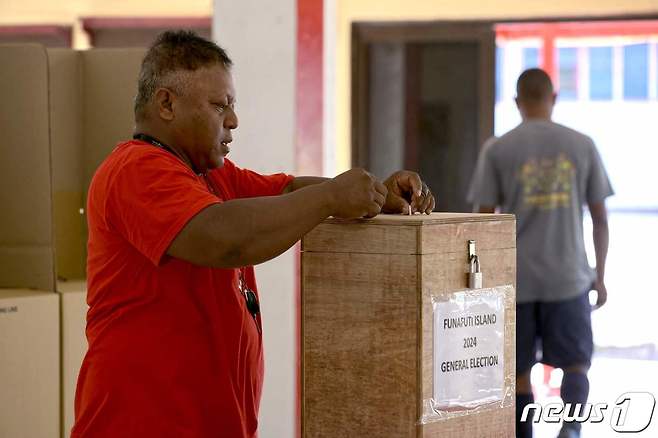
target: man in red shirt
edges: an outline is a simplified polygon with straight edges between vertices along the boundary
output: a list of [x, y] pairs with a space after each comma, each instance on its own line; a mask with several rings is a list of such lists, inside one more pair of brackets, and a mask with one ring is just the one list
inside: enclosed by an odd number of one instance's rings
[[76, 419], [72, 438], [257, 437], [258, 410], [263, 378], [261, 325], [256, 285], [252, 266], [280, 255], [327, 216], [354, 218], [389, 212], [432, 212], [434, 198], [415, 172], [397, 172], [383, 184], [361, 169], [353, 169], [332, 179], [277, 174], [265, 176], [237, 167], [227, 159], [232, 130], [238, 127], [230, 60], [220, 47], [189, 32], [166, 32], [159, 37], [143, 59], [135, 105], [136, 133], [133, 140], [119, 144], [98, 169], [90, 185], [88, 201], [88, 297], [87, 336], [90, 346], [80, 371], [75, 403]]

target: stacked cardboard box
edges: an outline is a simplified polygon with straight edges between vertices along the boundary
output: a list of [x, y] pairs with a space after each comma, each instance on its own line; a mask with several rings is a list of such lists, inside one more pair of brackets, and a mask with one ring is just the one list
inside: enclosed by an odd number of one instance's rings
[[87, 188], [95, 170], [117, 143], [130, 137], [133, 127], [132, 109], [136, 78], [144, 51], [140, 49], [101, 49], [82, 52], [64, 49], [47, 50], [37, 45], [0, 45], [0, 92], [6, 104], [0, 111], [0, 132], [4, 133], [0, 145], [0, 203], [3, 207], [0, 223], [0, 372], [4, 386], [11, 382], [8, 390], [0, 391], [0, 437], [68, 437], [73, 423], [73, 403], [78, 371], [87, 346], [84, 331], [87, 307], [85, 276], [86, 221], [84, 213]]
[[1, 378], [0, 403], [0, 436], [14, 438], [59, 437], [59, 317], [57, 296], [53, 293], [22, 289], [0, 289], [0, 374]]

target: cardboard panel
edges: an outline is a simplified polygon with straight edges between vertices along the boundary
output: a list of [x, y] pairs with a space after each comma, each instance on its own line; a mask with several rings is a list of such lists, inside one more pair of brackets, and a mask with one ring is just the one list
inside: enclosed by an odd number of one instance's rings
[[64, 280], [85, 278], [86, 271], [86, 248], [87, 234], [85, 213], [87, 188], [98, 166], [118, 143], [131, 137], [134, 125], [133, 105], [138, 73], [144, 49], [96, 49], [83, 52], [63, 49], [48, 49], [50, 113], [53, 185], [53, 201], [57, 278]]
[[0, 289], [0, 370], [2, 381], [2, 389], [0, 393], [0, 437], [23, 438], [58, 438], [60, 433], [59, 408], [59, 321], [58, 296], [51, 292], [42, 292], [23, 290]]
[[80, 52], [66, 49], [51, 49], [47, 51], [49, 66], [49, 85], [52, 163], [53, 193], [53, 209], [55, 238], [56, 270], [58, 278], [68, 279], [85, 277], [85, 218], [82, 213], [85, 206], [82, 190], [83, 184], [81, 77]]
[[48, 68], [45, 50], [39, 45], [9, 45], [0, 47], [0, 93], [6, 106], [0, 113], [0, 130], [2, 137], [0, 148], [0, 204], [2, 211], [0, 218], [0, 287], [12, 287], [54, 290], [53, 242], [48, 109]]
[[84, 281], [70, 281], [68, 282], [58, 282], [57, 289], [61, 298], [61, 365], [62, 369], [61, 396], [62, 416], [61, 420], [63, 437], [69, 436], [74, 423], [74, 403], [77, 380], [81, 364], [88, 347], [85, 331], [86, 325], [86, 316], [88, 308], [86, 301], [86, 285]]
[[131, 138], [134, 128], [133, 102], [136, 94], [138, 73], [146, 49], [96, 49], [81, 52], [83, 80], [83, 150], [85, 174], [83, 184], [85, 196], [92, 177], [97, 168], [118, 143]]

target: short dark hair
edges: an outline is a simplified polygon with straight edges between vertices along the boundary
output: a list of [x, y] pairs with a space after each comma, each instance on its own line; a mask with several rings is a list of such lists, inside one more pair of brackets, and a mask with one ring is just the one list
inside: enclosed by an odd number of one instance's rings
[[205, 39], [190, 31], [181, 30], [173, 31], [162, 32], [150, 47], [144, 57], [142, 62], [138, 80], [138, 88], [134, 103], [135, 119], [140, 120], [143, 116], [144, 108], [159, 87], [165, 86], [180, 92], [182, 84], [174, 74], [181, 71], [194, 71], [202, 67], [219, 64], [228, 69], [233, 65], [225, 50], [213, 42]]
[[551, 97], [553, 94], [553, 86], [550, 77], [544, 70], [537, 68], [533, 68], [524, 71], [520, 76], [517, 82], [517, 97], [523, 101], [538, 102]]

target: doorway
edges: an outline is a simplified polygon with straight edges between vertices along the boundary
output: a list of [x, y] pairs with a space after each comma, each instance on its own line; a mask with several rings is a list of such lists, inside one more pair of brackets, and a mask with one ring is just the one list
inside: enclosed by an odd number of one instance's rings
[[382, 180], [394, 171], [403, 168], [419, 172], [439, 199], [438, 211], [471, 211], [465, 199], [480, 146], [493, 132], [494, 100], [494, 58], [495, 36], [491, 23], [442, 23], [402, 25], [356, 23], [353, 28], [353, 77], [355, 93], [353, 99], [352, 161], [354, 167], [364, 167]]
[[[658, 385], [652, 377], [658, 370], [658, 331], [650, 327], [654, 309], [658, 304], [657, 287], [648, 287], [643, 277], [635, 274], [637, 259], [645, 257], [649, 248], [658, 246], [658, 173], [654, 170], [658, 162], [658, 146], [655, 123], [658, 112], [658, 20], [636, 21], [559, 22], [545, 23], [503, 23], [496, 26], [496, 88], [495, 135], [502, 135], [521, 121], [513, 100], [516, 79], [525, 68], [540, 67], [550, 73], [558, 91], [558, 99], [553, 116], [553, 120], [590, 136], [597, 146], [616, 193], [607, 200], [610, 234], [609, 256], [606, 265], [606, 283], [609, 293], [608, 304], [592, 314], [595, 348], [595, 356], [590, 374], [591, 386], [590, 400], [614, 404], [618, 396], [631, 389], [649, 391], [658, 396]], [[545, 402], [559, 402], [560, 371], [537, 365], [533, 370], [533, 383], [537, 397]], [[587, 424], [583, 430], [584, 438], [617, 436], [607, 424]], [[590, 264], [595, 265], [591, 220], [586, 213], [585, 224], [585, 240]], [[537, 438], [552, 437], [557, 428], [543, 423], [537, 431]], [[638, 436], [655, 436], [658, 427], [654, 425]]]

